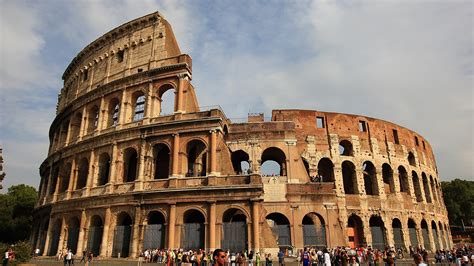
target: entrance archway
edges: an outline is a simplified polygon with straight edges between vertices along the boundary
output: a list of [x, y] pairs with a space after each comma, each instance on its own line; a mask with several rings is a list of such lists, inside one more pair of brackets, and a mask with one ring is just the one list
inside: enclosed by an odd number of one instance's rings
[[412, 247], [415, 248], [419, 245], [418, 236], [417, 238], [416, 223], [411, 219], [408, 220], [408, 225], [410, 241]]
[[67, 247], [71, 250], [73, 254], [76, 254], [79, 235], [80, 225], [79, 219], [76, 217], [74, 217], [69, 220], [68, 225], [68, 230]]
[[101, 244], [103, 233], [103, 222], [100, 216], [96, 215], [95, 215], [91, 218], [90, 225], [88, 231], [88, 236], [87, 249], [92, 251], [95, 257], [96, 256], [100, 255], [101, 248]]
[[233, 208], [226, 211], [223, 216], [223, 232], [222, 245], [221, 245], [224, 250], [229, 250], [232, 252], [240, 252], [248, 249], [248, 241], [247, 222], [247, 218], [244, 212], [238, 209]]
[[54, 224], [52, 231], [50, 235], [50, 243], [49, 247], [48, 256], [55, 256], [57, 253], [59, 245], [59, 240], [61, 232], [61, 224], [62, 224], [61, 220], [57, 220]]
[[310, 213], [305, 215], [302, 221], [303, 228], [304, 246], [315, 246], [319, 248], [323, 248], [327, 246], [326, 237], [326, 230], [324, 220], [319, 214], [315, 213]]
[[384, 223], [381, 218], [382, 217], [376, 216], [372, 216], [369, 221], [369, 224], [372, 236], [372, 247], [380, 250], [384, 250], [386, 246], [386, 242], [385, 229]]
[[427, 222], [423, 219], [421, 223], [422, 235], [423, 239], [424, 247], [426, 250], [431, 250], [431, 246], [429, 236], [428, 227]]
[[188, 210], [184, 215], [184, 220], [182, 232], [182, 236], [181, 247], [187, 250], [193, 250], [204, 249], [205, 245], [205, 217], [200, 211], [192, 209], [194, 210]]
[[158, 211], [153, 211], [148, 214], [147, 224], [145, 228], [143, 244], [143, 250], [149, 249], [164, 248], [165, 244], [165, 219], [162, 213]]
[[364, 241], [364, 237], [363, 230], [362, 221], [360, 217], [354, 214], [348, 218], [347, 230], [346, 233], [348, 237], [348, 239], [349, 247], [354, 248], [361, 246]]
[[117, 225], [115, 229], [115, 233], [114, 242], [113, 252], [112, 257], [128, 257], [129, 255], [131, 235], [131, 229], [133, 224], [132, 219], [128, 213], [123, 212], [118, 215], [117, 220]]
[[290, 225], [289, 221], [283, 214], [277, 213], [272, 213], [266, 216], [266, 220], [272, 231], [275, 237], [280, 248], [286, 248], [291, 245]]
[[393, 234], [395, 247], [396, 249], [400, 248], [404, 249], [405, 248], [404, 243], [403, 233], [402, 229], [402, 225], [399, 219], [395, 218], [394, 220], [393, 218], [392, 224]]

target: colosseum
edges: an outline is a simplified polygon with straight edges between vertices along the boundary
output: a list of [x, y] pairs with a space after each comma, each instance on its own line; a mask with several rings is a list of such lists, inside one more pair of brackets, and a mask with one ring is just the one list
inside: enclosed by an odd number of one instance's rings
[[88, 45], [73, 59], [63, 74], [64, 85], [59, 94], [56, 115], [49, 132], [50, 143], [48, 155], [40, 167], [39, 199], [34, 212], [35, 221], [31, 241], [46, 256], [54, 255], [62, 248], [69, 247], [76, 255], [87, 249], [101, 257], [137, 257], [140, 251], [149, 248], [163, 248], [253, 250], [273, 252], [279, 249], [299, 249], [309, 246], [323, 247], [348, 246], [397, 247], [422, 246], [429, 250], [450, 247], [452, 242], [435, 159], [429, 142], [416, 132], [393, 123], [365, 116], [312, 110], [272, 110], [271, 119], [264, 120], [263, 114], [249, 114], [248, 121], [232, 122], [219, 107], [199, 107], [192, 81], [192, 58], [181, 52], [170, 25], [160, 13], [156, 12], [126, 23], [110, 31]]

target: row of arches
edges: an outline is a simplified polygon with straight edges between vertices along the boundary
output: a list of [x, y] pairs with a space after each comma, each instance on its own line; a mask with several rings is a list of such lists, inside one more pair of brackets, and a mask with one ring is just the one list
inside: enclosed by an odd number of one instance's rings
[[[93, 133], [94, 131], [116, 126], [120, 123], [125, 123], [139, 121], [145, 118], [147, 105], [152, 104], [146, 101], [150, 98], [145, 90], [136, 90], [123, 98], [120, 94], [108, 96], [103, 102], [97, 101], [90, 104], [85, 108], [74, 113], [61, 124], [56, 131], [52, 143], [53, 147], [58, 148], [75, 141], [81, 136]], [[152, 92], [152, 96], [158, 99], [159, 104], [153, 106], [157, 111], [151, 110], [149, 115], [160, 116], [173, 114], [176, 109], [175, 98], [176, 90], [174, 86], [170, 84], [166, 84]]]

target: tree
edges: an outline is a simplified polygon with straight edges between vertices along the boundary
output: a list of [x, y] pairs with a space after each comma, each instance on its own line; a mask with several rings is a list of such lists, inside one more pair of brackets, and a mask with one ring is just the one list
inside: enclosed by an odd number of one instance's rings
[[457, 179], [449, 182], [442, 182], [441, 184], [444, 197], [445, 204], [448, 212], [448, 217], [451, 225], [462, 225], [464, 222], [464, 225], [473, 225], [474, 213], [474, 181], [469, 181]]
[[3, 242], [12, 244], [18, 241], [28, 240], [32, 227], [33, 220], [32, 213], [37, 197], [37, 193], [36, 188], [22, 184], [9, 187], [7, 194], [0, 194], [0, 242]]

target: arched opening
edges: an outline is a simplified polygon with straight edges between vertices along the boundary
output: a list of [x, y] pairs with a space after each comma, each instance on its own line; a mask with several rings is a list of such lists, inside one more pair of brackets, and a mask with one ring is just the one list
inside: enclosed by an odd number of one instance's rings
[[419, 245], [418, 236], [417, 238], [416, 223], [411, 219], [408, 220], [408, 225], [410, 241], [412, 247], [415, 248]]
[[134, 93], [132, 98], [133, 100], [133, 117], [132, 121], [138, 121], [143, 119], [144, 117], [145, 108], [146, 98], [144, 93], [142, 92], [137, 92], [135, 93]]
[[113, 98], [109, 103], [108, 114], [108, 119], [107, 123], [108, 127], [115, 126], [117, 125], [119, 121], [120, 109], [120, 102], [117, 98]]
[[344, 161], [342, 164], [342, 170], [343, 180], [344, 190], [345, 194], [355, 194], [358, 192], [357, 189], [357, 180], [355, 167], [353, 163], [349, 161]]
[[429, 185], [427, 176], [426, 175], [424, 172], [422, 172], [423, 188], [425, 196], [427, 203], [432, 203], [432, 199], [431, 197]]
[[231, 153], [231, 159], [233, 167], [235, 174], [239, 175], [242, 174], [249, 174], [250, 172], [249, 155], [245, 152], [242, 150], [238, 150], [236, 151]]
[[207, 151], [206, 146], [203, 141], [197, 140], [191, 140], [187, 145], [188, 164], [188, 168], [186, 176], [192, 177], [201, 176], [206, 176], [207, 168]]
[[170, 171], [170, 150], [167, 145], [163, 144], [158, 144], [153, 147], [154, 165], [155, 169], [154, 174], [154, 179], [166, 179], [169, 177]]
[[49, 247], [48, 256], [54, 256], [57, 254], [58, 250], [61, 231], [61, 224], [62, 224], [60, 220], [58, 220], [55, 222], [50, 235], [50, 242]]
[[232, 252], [240, 252], [248, 249], [248, 241], [247, 222], [247, 218], [244, 212], [238, 209], [233, 208], [226, 211], [223, 216], [223, 234], [221, 247], [225, 250], [229, 250]]
[[422, 202], [423, 200], [420, 185], [418, 176], [416, 172], [414, 171], [412, 171], [412, 179], [415, 195], [417, 202]]
[[115, 229], [115, 235], [114, 239], [113, 252], [112, 257], [129, 257], [129, 252], [131, 236], [131, 229], [133, 224], [132, 219], [128, 213], [122, 212], [117, 217], [117, 225]]
[[99, 157], [99, 163], [98, 168], [99, 166], [98, 173], [98, 179], [97, 184], [98, 186], [102, 186], [108, 183], [109, 181], [110, 169], [111, 165], [111, 161], [110, 157], [108, 153], [104, 152]]
[[157, 211], [151, 211], [148, 215], [147, 220], [148, 222], [145, 228], [143, 244], [143, 250], [150, 249], [154, 249], [158, 248], [160, 249], [165, 247], [165, 218], [161, 212]]
[[353, 147], [352, 143], [348, 140], [342, 140], [339, 144], [339, 154], [343, 156], [353, 156]]
[[80, 161], [78, 169], [78, 173], [76, 185], [76, 189], [81, 189], [85, 187], [86, 187], [88, 175], [89, 167], [89, 163], [87, 159], [88, 158], [82, 158]]
[[410, 191], [409, 186], [409, 181], [407, 172], [403, 166], [399, 166], [398, 168], [399, 182], [400, 188], [400, 192], [408, 193], [409, 195]]
[[430, 179], [431, 189], [433, 197], [433, 202], [437, 202], [439, 201], [435, 183], [433, 178], [430, 174]]
[[440, 248], [440, 240], [437, 228], [436, 222], [434, 221], [432, 221], [431, 226], [433, 237], [434, 242], [435, 246], [435, 250], [439, 250]]
[[349, 247], [353, 248], [360, 247], [365, 242], [364, 239], [363, 226], [362, 221], [360, 217], [354, 214], [348, 218], [348, 220], [346, 233], [348, 237], [348, 239]]
[[224, 125], [223, 130], [224, 135], [227, 135], [229, 133], [228, 130], [228, 126], [226, 125]]
[[448, 228], [449, 228], [447, 224], [444, 224], [445, 239], [446, 243], [446, 249], [452, 248], [450, 247], [452, 242], [449, 239], [449, 232], [450, 232]]
[[335, 181], [334, 174], [334, 166], [332, 162], [329, 158], [322, 158], [318, 163], [318, 175], [320, 178], [322, 182], [333, 182]]
[[402, 250], [405, 249], [404, 242], [402, 227], [401, 221], [399, 219], [395, 218], [392, 221], [392, 225], [394, 241], [395, 247], [396, 249], [401, 248]]
[[76, 217], [74, 217], [69, 220], [68, 225], [68, 230], [67, 247], [71, 250], [73, 254], [76, 254], [79, 235], [80, 225], [79, 219]]
[[285, 154], [281, 149], [274, 147], [270, 147], [265, 150], [262, 154], [261, 159], [261, 167], [260, 171], [262, 175], [273, 176], [271, 175], [282, 176], [287, 176], [286, 169], [286, 158]]
[[367, 195], [379, 195], [377, 183], [377, 178], [375, 166], [371, 163], [371, 162], [367, 161], [363, 163], [362, 168], [364, 176], [364, 184], [365, 190]]
[[60, 135], [60, 142], [59, 146], [61, 146], [65, 145], [68, 133], [69, 125], [69, 119], [62, 124]]
[[138, 167], [138, 155], [135, 149], [133, 148], [127, 148], [124, 152], [124, 157], [123, 178], [123, 182], [132, 182], [136, 180]]
[[38, 238], [39, 244], [37, 245], [40, 250], [40, 254], [42, 255], [46, 255], [47, 250], [44, 250], [45, 246], [47, 233], [49, 225], [49, 219], [46, 219], [42, 224], [39, 231], [39, 236]]
[[290, 224], [289, 221], [283, 214], [279, 213], [272, 213], [266, 216], [266, 221], [267, 223], [270, 227], [278, 245], [280, 249], [284, 249], [288, 248], [291, 244]]
[[384, 185], [384, 192], [387, 194], [396, 192], [395, 191], [393, 175], [393, 171], [389, 164], [385, 163], [382, 166], [382, 174]]
[[304, 216], [302, 221], [303, 229], [303, 235], [304, 239], [303, 240], [305, 248], [308, 246], [317, 247], [320, 249], [327, 247], [325, 224], [324, 220], [320, 214], [314, 213], [309, 213]]
[[88, 111], [87, 122], [87, 133], [90, 134], [94, 132], [98, 127], [99, 109], [100, 108], [96, 105], [93, 105]]
[[53, 172], [52, 181], [50, 185], [49, 195], [53, 195], [56, 192], [56, 188], [59, 177], [59, 174], [60, 170], [58, 166], [55, 166]]
[[429, 234], [427, 222], [423, 219], [421, 222], [422, 235], [424, 244], [424, 248], [427, 250], [431, 250], [431, 247], [429, 238]]
[[382, 221], [381, 217], [377, 216], [372, 216], [369, 221], [369, 224], [372, 236], [372, 247], [380, 250], [384, 250], [386, 246], [386, 239], [384, 222]]
[[184, 221], [182, 235], [181, 247], [187, 250], [193, 250], [204, 249], [205, 243], [205, 217], [200, 211], [192, 209], [194, 210], [189, 210], [183, 215]]
[[440, 240], [440, 245], [442, 243], [444, 249], [445, 249], [449, 248], [446, 240], [447, 234], [447, 233], [444, 229], [442, 224], [440, 223], [442, 222], [438, 222], [438, 226], [440, 234], [439, 236]]
[[94, 256], [98, 256], [100, 254], [101, 244], [103, 233], [103, 222], [100, 216], [96, 215], [95, 215], [91, 218], [90, 223], [90, 225], [88, 231], [87, 249], [91, 251], [94, 255]]
[[170, 115], [174, 113], [176, 109], [175, 106], [175, 88], [170, 85], [165, 85], [160, 88], [158, 93], [159, 97], [160, 105], [160, 116]]
[[408, 155], [407, 159], [410, 165], [412, 166], [416, 166], [416, 162], [414, 154], [411, 152], [409, 152]]
[[60, 176], [60, 180], [59, 193], [61, 193], [65, 192], [68, 188], [70, 180], [71, 167], [71, 163], [67, 163], [67, 164], [61, 167]]
[[76, 113], [73, 117], [71, 121], [71, 136], [70, 140], [71, 142], [77, 140], [79, 136], [80, 132], [81, 125], [82, 119], [82, 114], [80, 113]]

